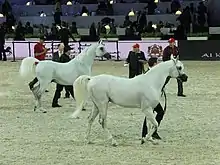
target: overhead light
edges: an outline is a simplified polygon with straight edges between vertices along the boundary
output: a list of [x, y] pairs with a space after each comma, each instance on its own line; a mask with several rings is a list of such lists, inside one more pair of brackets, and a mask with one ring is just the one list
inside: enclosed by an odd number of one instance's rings
[[88, 16], [88, 14], [87, 13], [83, 13], [82, 16]]
[[132, 8], [128, 15], [129, 16], [135, 16], [135, 14]]
[[113, 0], [109, 0], [111, 1], [108, 3], [112, 4], [115, 2]]
[[12, 29], [15, 30], [15, 26], [12, 26]]
[[155, 3], [159, 3], [159, 0], [154, 0]]
[[0, 13], [0, 17], [4, 17], [4, 15]]
[[104, 26], [106, 30], [110, 30], [110, 26], [108, 25], [106, 25]]
[[178, 10], [178, 12], [177, 10], [175, 14], [177, 15], [181, 15], [182, 13], [182, 12]]
[[46, 14], [45, 13], [41, 13], [40, 16], [41, 17], [46, 17]]
[[151, 26], [155, 29], [157, 29], [157, 25], [155, 24], [154, 24]]
[[71, 0], [70, 2], [69, 0], [66, 5], [71, 6], [72, 4]]
[[32, 3], [30, 1], [26, 3], [26, 6], [30, 6]]

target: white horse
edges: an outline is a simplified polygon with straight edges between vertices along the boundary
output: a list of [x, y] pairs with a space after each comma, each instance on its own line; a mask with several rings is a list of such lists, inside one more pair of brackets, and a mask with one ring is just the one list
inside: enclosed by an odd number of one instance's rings
[[36, 77], [39, 82], [39, 84], [32, 88], [31, 89], [34, 95], [36, 100], [36, 104], [34, 108], [34, 112], [38, 107], [41, 112], [47, 113], [46, 112], [42, 107], [41, 104], [41, 99], [42, 95], [45, 91], [49, 83], [54, 82], [58, 83], [62, 85], [72, 85], [75, 80], [81, 75], [91, 75], [91, 71], [94, 60], [96, 56], [100, 56], [101, 57], [105, 55], [106, 54], [106, 50], [102, 41], [100, 39], [100, 41], [83, 50], [78, 56], [67, 63], [59, 63], [47, 60], [43, 61], [40, 61], [33, 57], [28, 57], [22, 60], [22, 62], [20, 68], [20, 74], [22, 77], [26, 77], [32, 73], [33, 73], [34, 65], [36, 65], [35, 71]]
[[116, 147], [117, 143], [113, 138], [113, 137], [106, 127], [106, 122], [108, 102], [111, 102], [124, 107], [131, 108], [140, 108], [146, 117], [149, 125], [148, 128], [148, 133], [142, 141], [148, 140], [152, 142], [153, 144], [157, 142], [152, 139], [153, 132], [158, 128], [158, 124], [154, 117], [153, 110], [157, 105], [160, 101], [161, 97], [161, 90], [164, 84], [167, 77], [178, 78], [183, 81], [187, 81], [188, 76], [184, 72], [184, 67], [182, 63], [177, 59], [172, 58], [172, 59], [168, 61], [160, 63], [154, 67], [146, 73], [135, 77], [131, 79], [113, 76], [111, 75], [100, 75], [92, 77], [85, 75], [78, 77], [74, 83], [75, 100], [77, 104], [77, 108], [71, 117], [77, 118], [82, 109], [84, 103], [89, 95], [93, 103], [93, 108], [89, 118], [88, 127], [86, 138], [87, 142], [90, 143], [90, 137], [91, 127], [93, 122], [99, 113], [99, 121], [112, 144]]

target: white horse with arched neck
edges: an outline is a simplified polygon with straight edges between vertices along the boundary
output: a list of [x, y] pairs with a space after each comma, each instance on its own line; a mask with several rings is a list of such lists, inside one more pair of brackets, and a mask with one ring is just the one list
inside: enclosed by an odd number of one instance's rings
[[[87, 48], [82, 51], [82, 52], [69, 62], [67, 63], [60, 63], [47, 60], [43, 61], [40, 61], [33, 57], [28, 57], [23, 59], [20, 68], [20, 74], [22, 77], [26, 77], [32, 73], [35, 72], [35, 74], [39, 82], [39, 84], [35, 86], [31, 89], [34, 95], [36, 100], [36, 104], [34, 108], [34, 110], [38, 109], [46, 114], [46, 110], [43, 109], [41, 105], [41, 98], [47, 87], [51, 82], [55, 82], [60, 84], [63, 85], [73, 85], [74, 81], [81, 75], [91, 75], [92, 66], [95, 58], [97, 56], [101, 57], [105, 55], [107, 53], [104, 45], [101, 39], [99, 42], [93, 44]], [[36, 68], [34, 69], [35, 64]]]
[[88, 96], [90, 97], [93, 103], [93, 108], [91, 114], [89, 118], [87, 134], [86, 139], [89, 144], [90, 140], [90, 135], [91, 127], [93, 122], [99, 113], [99, 120], [101, 125], [108, 137], [111, 141], [113, 145], [118, 145], [116, 141], [108, 130], [106, 126], [107, 122], [106, 120], [108, 103], [111, 102], [120, 106], [130, 108], [140, 108], [147, 119], [149, 125], [148, 128], [148, 133], [144, 139], [142, 139], [143, 141], [148, 140], [156, 144], [156, 141], [152, 139], [152, 135], [154, 131], [158, 129], [158, 124], [154, 117], [153, 110], [157, 105], [160, 101], [161, 97], [161, 91], [167, 77], [169, 76], [172, 78], [178, 78], [183, 81], [187, 81], [188, 76], [184, 72], [184, 67], [183, 63], [178, 60], [171, 57], [171, 60], [165, 62], [161, 62], [146, 73], [135, 77], [131, 79], [113, 76], [111, 75], [99, 75], [92, 77], [84, 75], [77, 78], [74, 84], [74, 90], [77, 107], [76, 111], [72, 115], [73, 118], [77, 118]]

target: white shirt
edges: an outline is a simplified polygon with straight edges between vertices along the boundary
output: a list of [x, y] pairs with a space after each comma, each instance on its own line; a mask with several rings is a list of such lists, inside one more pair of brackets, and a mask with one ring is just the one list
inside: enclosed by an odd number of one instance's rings
[[61, 51], [58, 51], [59, 57], [63, 54]]

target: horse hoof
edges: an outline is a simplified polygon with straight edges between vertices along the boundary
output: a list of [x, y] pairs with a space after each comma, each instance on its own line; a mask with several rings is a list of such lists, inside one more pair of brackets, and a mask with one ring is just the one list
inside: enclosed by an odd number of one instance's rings
[[117, 147], [119, 145], [117, 143], [113, 143], [112, 145], [113, 147]]
[[114, 140], [113, 139], [112, 145], [113, 147], [117, 147], [118, 145], [118, 143]]
[[83, 107], [82, 111], [86, 111], [85, 107], [84, 109]]
[[43, 111], [43, 113], [47, 113], [47, 111]]
[[155, 145], [159, 145], [159, 142], [157, 141], [152, 141], [152, 144]]
[[81, 119], [77, 116], [75, 116], [71, 115], [70, 118], [75, 119]]
[[37, 109], [36, 105], [34, 108], [34, 111], [38, 110]]
[[145, 142], [145, 140], [143, 139], [141, 139], [141, 144], [144, 144]]

